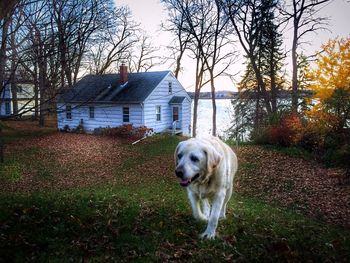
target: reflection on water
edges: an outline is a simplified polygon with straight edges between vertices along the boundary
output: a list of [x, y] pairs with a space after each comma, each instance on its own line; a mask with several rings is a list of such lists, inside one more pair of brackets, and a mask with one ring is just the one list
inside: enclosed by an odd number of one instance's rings
[[[216, 99], [217, 115], [217, 134], [223, 137], [226, 137], [225, 131], [230, 127], [233, 119], [233, 108], [231, 104], [231, 99]], [[201, 136], [211, 134], [212, 130], [212, 101], [209, 99], [199, 99], [198, 110], [197, 131], [197, 135]], [[193, 115], [193, 102], [192, 104], [192, 117]], [[191, 124], [192, 126], [192, 121]]]

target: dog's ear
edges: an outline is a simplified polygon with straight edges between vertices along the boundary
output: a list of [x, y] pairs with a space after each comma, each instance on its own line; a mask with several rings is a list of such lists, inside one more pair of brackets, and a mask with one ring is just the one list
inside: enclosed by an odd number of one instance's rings
[[208, 173], [211, 173], [216, 167], [218, 165], [222, 158], [222, 156], [214, 147], [207, 145], [204, 148], [204, 152], [207, 158], [207, 169]]
[[177, 160], [178, 158], [177, 157], [179, 150], [181, 146], [184, 142], [182, 141], [183, 142], [179, 142], [176, 148], [174, 153], [174, 157], [175, 165], [177, 164]]

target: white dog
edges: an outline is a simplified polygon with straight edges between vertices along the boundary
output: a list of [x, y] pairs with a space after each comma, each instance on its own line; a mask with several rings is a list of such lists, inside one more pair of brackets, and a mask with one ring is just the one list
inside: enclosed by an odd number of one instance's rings
[[[214, 136], [209, 138], [192, 138], [179, 143], [175, 151], [176, 176], [180, 178], [180, 182], [181, 186], [186, 187], [193, 213], [194, 218], [198, 220], [208, 221], [207, 229], [200, 235], [203, 238], [214, 239], [216, 234], [216, 230], [219, 218], [225, 218], [226, 206], [232, 194], [233, 186], [233, 179], [238, 167], [237, 158], [232, 149], [219, 139]], [[200, 208], [202, 203], [203, 210]]]

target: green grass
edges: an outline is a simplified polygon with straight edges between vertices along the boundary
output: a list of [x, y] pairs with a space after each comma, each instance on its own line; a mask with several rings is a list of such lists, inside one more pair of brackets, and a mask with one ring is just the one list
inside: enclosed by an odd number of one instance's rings
[[[29, 261], [44, 262], [87, 261], [96, 262], [115, 261], [130, 262], [161, 262], [165, 261], [218, 262], [238, 260], [245, 262], [261, 262], [310, 261], [314, 262], [333, 261], [349, 261], [350, 230], [310, 219], [294, 211], [267, 204], [258, 199], [241, 195], [237, 192], [229, 203], [227, 220], [219, 222], [218, 232], [220, 237], [213, 241], [202, 241], [197, 237], [205, 228], [205, 224], [194, 222], [185, 192], [174, 180], [168, 180], [147, 180], [137, 184], [108, 183], [90, 188], [78, 188], [64, 191], [38, 192], [30, 194], [20, 194], [0, 193], [0, 261], [18, 262]], [[132, 174], [136, 167], [148, 159], [163, 156], [171, 156], [175, 147], [179, 140], [174, 137], [164, 137], [160, 136], [144, 144], [123, 146], [141, 153], [147, 152], [147, 156], [138, 159], [130, 157], [124, 161], [123, 169]], [[43, 180], [47, 180], [49, 176], [44, 169], [38, 176]], [[293, 187], [289, 182], [285, 182], [287, 190]], [[41, 149], [32, 148], [33, 154]]]
[[[48, 134], [55, 132], [57, 130], [54, 128], [44, 128], [33, 130], [17, 130], [7, 125], [3, 122], [0, 122], [0, 124], [2, 128], [2, 132], [3, 134], [1, 139], [2, 139], [4, 143], [7, 143], [15, 141], [21, 139], [29, 139]], [[37, 123], [33, 121], [33, 125], [37, 125]]]
[[21, 179], [22, 175], [22, 169], [19, 163], [14, 161], [12, 161], [8, 162], [4, 163], [6, 164], [0, 165], [0, 179], [9, 180], [7, 181], [15, 182]]

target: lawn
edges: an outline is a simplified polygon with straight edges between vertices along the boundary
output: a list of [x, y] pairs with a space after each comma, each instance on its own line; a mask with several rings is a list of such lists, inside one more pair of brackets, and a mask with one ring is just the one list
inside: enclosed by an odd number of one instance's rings
[[[5, 262], [42, 261], [60, 262], [64, 261], [181, 262], [212, 262], [237, 261], [241, 262], [262, 261], [307, 261], [314, 262], [331, 261], [350, 262], [350, 235], [348, 211], [349, 186], [338, 186], [332, 181], [312, 179], [327, 176], [328, 171], [305, 160], [301, 160], [254, 146], [244, 146], [237, 149], [240, 166], [235, 182], [236, 192], [229, 203], [227, 219], [219, 223], [217, 240], [213, 241], [200, 240], [197, 235], [205, 229], [205, 224], [193, 221], [184, 189], [178, 183], [173, 173], [173, 151], [181, 137], [156, 136], [133, 146], [128, 141], [112, 138], [80, 134], [71, 134], [42, 130], [39, 135], [8, 128], [5, 134], [6, 147], [5, 154], [5, 163], [0, 166], [0, 260]], [[310, 178], [300, 171], [304, 167]], [[274, 161], [282, 164], [273, 166]], [[339, 193], [335, 199], [330, 196]], [[290, 179], [284, 174], [291, 174]], [[279, 172], [284, 176], [276, 176]]]

